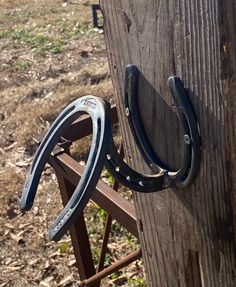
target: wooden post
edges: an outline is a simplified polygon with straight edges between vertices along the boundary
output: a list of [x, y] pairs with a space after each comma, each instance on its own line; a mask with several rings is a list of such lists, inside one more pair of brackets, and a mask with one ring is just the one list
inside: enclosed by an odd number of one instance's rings
[[181, 155], [178, 121], [166, 83], [169, 75], [176, 75], [180, 77], [187, 88], [200, 125], [202, 140], [202, 158], [200, 174], [194, 184], [184, 190], [170, 189], [150, 194], [135, 194], [135, 204], [139, 225], [139, 231], [148, 285], [154, 287], [196, 287], [236, 286], [235, 271], [235, 228], [233, 222], [235, 209], [236, 187], [236, 30], [236, 5], [234, 0], [221, 1], [211, 0], [192, 1], [188, 0], [167, 1], [163, 0], [100, 0], [104, 18], [104, 28], [112, 79], [115, 92], [127, 161], [134, 167], [144, 172], [147, 168], [141, 158], [130, 132], [124, 110], [124, 73], [126, 64], [136, 64], [142, 73], [139, 89], [141, 116], [149, 139], [162, 159], [174, 168], [179, 166]]

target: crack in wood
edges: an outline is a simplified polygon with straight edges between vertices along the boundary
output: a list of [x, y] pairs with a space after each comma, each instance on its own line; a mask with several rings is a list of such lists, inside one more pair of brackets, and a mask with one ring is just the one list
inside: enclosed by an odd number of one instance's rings
[[132, 23], [131, 20], [123, 9], [119, 8], [119, 12], [121, 13], [123, 21], [125, 25], [126, 29], [128, 33], [130, 32], [130, 28]]

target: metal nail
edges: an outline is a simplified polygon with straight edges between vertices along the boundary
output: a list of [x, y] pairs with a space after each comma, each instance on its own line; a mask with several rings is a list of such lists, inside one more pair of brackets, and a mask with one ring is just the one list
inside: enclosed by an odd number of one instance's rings
[[144, 186], [143, 182], [141, 180], [139, 183], [140, 186]]
[[126, 106], [125, 113], [127, 117], [131, 114], [130, 113], [129, 108], [127, 107]]
[[191, 144], [191, 139], [189, 135], [184, 135], [184, 140], [186, 144]]

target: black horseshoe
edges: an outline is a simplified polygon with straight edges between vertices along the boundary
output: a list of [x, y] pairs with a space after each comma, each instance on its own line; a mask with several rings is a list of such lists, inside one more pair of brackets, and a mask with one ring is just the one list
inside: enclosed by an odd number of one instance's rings
[[93, 135], [91, 148], [84, 173], [71, 198], [50, 229], [49, 234], [50, 239], [57, 241], [64, 235], [76, 218], [78, 214], [82, 211], [90, 198], [100, 176], [104, 163], [105, 157], [108, 151], [111, 135], [111, 129], [109, 115], [109, 104], [96, 97], [86, 96], [75, 101], [65, 108], [63, 112], [56, 119], [42, 141], [36, 153], [29, 171], [27, 177], [20, 203], [21, 210], [28, 210], [32, 207], [41, 175], [50, 154], [64, 132], [71, 124], [76, 119], [83, 114], [87, 113], [91, 116], [93, 127]]
[[178, 171], [172, 171], [160, 161], [147, 138], [141, 120], [138, 105], [138, 77], [139, 73], [137, 67], [134, 65], [128, 65], [126, 68], [125, 83], [125, 110], [133, 136], [142, 155], [148, 165], [156, 174], [154, 175], [144, 175], [136, 172], [127, 165], [119, 156], [115, 148], [113, 142], [110, 147], [110, 154], [106, 161], [105, 165], [112, 175], [119, 180], [126, 186], [136, 191], [143, 192], [152, 192], [162, 190], [168, 186], [185, 187], [193, 181], [199, 171], [200, 163], [200, 138], [197, 123], [186, 92], [181, 81], [178, 77], [170, 77], [168, 80], [168, 84], [177, 109], [180, 125], [182, 129], [184, 150], [181, 166]]
[[180, 124], [182, 128], [183, 136], [184, 152], [182, 164], [181, 168], [177, 172], [173, 172], [169, 171], [170, 178], [175, 185], [182, 188], [187, 186], [191, 184], [194, 180], [199, 172], [201, 159], [201, 139], [197, 120], [188, 96], [186, 91], [181, 80], [177, 77], [169, 77], [168, 81], [167, 83], [171, 91], [172, 96], [175, 102], [178, 113]]
[[114, 142], [112, 138], [109, 149], [109, 154], [108, 154], [105, 162], [105, 166], [110, 173], [120, 182], [127, 187], [135, 191], [148, 193], [149, 192], [153, 192], [162, 190], [168, 187], [168, 184], [166, 180], [166, 176], [165, 172], [161, 172], [155, 175], [145, 175], [137, 172], [127, 165], [117, 151]]

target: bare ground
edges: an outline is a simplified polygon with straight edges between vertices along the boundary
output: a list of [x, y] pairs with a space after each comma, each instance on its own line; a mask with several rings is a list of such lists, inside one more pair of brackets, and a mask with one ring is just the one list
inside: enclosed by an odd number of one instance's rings
[[[23, 214], [19, 209], [19, 200], [26, 173], [36, 149], [34, 137], [48, 128], [53, 120], [64, 107], [73, 100], [87, 94], [97, 95], [113, 102], [113, 95], [102, 31], [92, 27], [91, 1], [34, 0], [0, 0], [0, 152], [0, 287], [37, 286], [77, 286], [79, 278], [69, 236], [65, 236], [59, 243], [49, 242], [46, 231], [62, 207], [56, 179], [52, 169], [48, 166], [43, 175], [34, 206], [30, 212]], [[112, 235], [110, 240], [106, 263], [109, 264], [138, 247], [137, 241], [114, 221]], [[134, 287], [145, 286], [142, 270], [142, 262], [139, 261], [102, 281], [101, 286], [129, 286]], [[89, 231], [95, 262], [96, 262], [102, 235], [105, 214], [95, 203], [90, 203], [86, 209], [86, 219], [89, 224]], [[89, 138], [74, 147], [73, 153], [78, 158], [82, 158], [86, 155]]]

